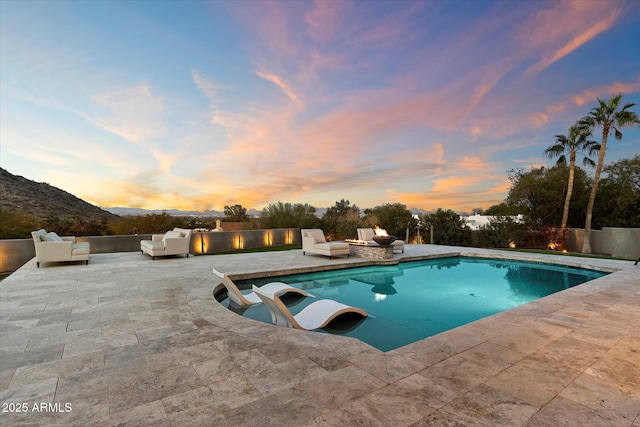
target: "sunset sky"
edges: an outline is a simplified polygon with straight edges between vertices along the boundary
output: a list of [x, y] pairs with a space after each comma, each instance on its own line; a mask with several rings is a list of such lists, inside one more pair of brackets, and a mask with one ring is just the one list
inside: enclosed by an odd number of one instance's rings
[[[554, 164], [542, 154], [555, 138], [596, 105], [596, 97], [608, 98], [614, 93], [625, 93], [624, 103], [640, 102], [640, 2], [619, 0], [539, 1], [212, 1], [0, 1], [0, 6], [0, 165], [14, 175], [49, 183], [100, 207], [132, 207], [149, 209], [218, 210], [231, 203], [259, 209], [275, 201], [306, 203], [325, 208], [344, 198], [363, 208], [399, 201], [409, 208], [469, 210], [502, 203], [510, 186], [507, 170]], [[630, 157], [640, 152], [640, 129], [626, 129], [621, 143], [610, 138], [607, 162]]]

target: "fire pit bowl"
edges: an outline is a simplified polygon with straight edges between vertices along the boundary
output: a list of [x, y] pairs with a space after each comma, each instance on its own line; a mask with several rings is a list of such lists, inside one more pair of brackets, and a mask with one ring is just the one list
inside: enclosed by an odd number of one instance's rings
[[382, 246], [384, 246], [391, 245], [397, 238], [394, 236], [374, 236], [372, 239], [378, 244]]

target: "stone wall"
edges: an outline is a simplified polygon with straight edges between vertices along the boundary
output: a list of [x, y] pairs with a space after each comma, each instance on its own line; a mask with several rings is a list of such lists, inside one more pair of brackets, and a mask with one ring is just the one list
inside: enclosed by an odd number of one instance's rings
[[350, 255], [356, 257], [378, 260], [387, 260], [393, 258], [393, 246], [384, 246], [362, 245], [350, 245]]

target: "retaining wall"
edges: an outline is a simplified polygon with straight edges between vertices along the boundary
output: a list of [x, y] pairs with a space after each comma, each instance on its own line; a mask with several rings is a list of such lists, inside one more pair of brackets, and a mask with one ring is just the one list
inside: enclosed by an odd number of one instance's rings
[[[592, 253], [596, 254], [609, 255], [613, 257], [634, 260], [640, 257], [640, 228], [629, 228], [605, 227], [601, 230], [591, 230], [591, 242]], [[566, 249], [573, 252], [581, 252], [584, 240], [584, 229], [571, 229], [569, 234], [565, 242]]]

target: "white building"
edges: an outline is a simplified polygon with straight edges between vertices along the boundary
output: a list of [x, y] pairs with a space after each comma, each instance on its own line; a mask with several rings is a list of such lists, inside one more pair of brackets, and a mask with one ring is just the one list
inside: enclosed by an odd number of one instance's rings
[[[476, 214], [469, 216], [460, 216], [465, 222], [468, 227], [472, 230], [478, 230], [482, 227], [490, 224], [492, 220], [493, 220], [497, 217], [493, 216], [489, 216], [483, 215]], [[519, 214], [516, 216], [509, 217], [516, 222], [520, 223], [523, 219], [523, 214]]]

